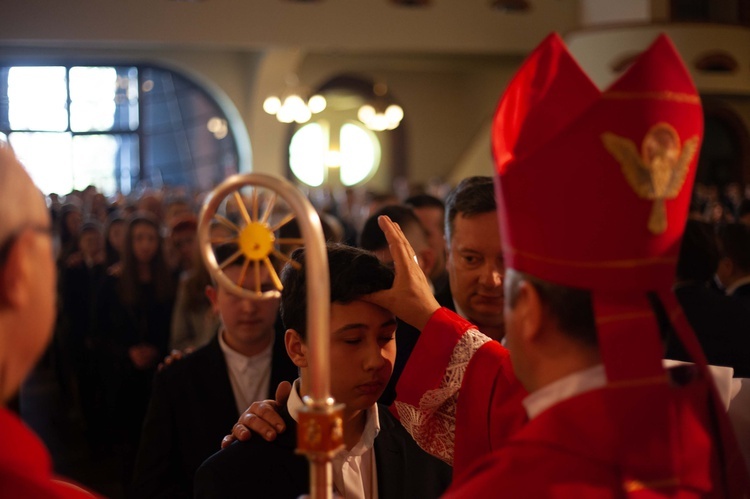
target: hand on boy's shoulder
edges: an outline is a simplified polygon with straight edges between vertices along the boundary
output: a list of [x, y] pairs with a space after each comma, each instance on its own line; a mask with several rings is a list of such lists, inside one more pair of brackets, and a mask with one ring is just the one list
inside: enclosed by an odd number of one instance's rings
[[249, 440], [253, 433], [258, 434], [267, 441], [273, 441], [279, 433], [285, 432], [286, 426], [278, 412], [279, 408], [286, 404], [293, 386], [287, 381], [282, 381], [277, 387], [275, 400], [268, 399], [254, 402], [240, 417], [232, 429], [232, 433], [224, 437], [221, 444], [221, 449], [225, 448], [236, 440], [243, 441]]

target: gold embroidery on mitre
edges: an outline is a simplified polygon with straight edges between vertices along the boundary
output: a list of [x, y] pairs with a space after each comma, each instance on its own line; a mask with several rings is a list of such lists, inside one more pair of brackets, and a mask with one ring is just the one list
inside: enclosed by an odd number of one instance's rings
[[601, 137], [605, 147], [618, 162], [629, 185], [639, 197], [654, 201], [647, 228], [655, 235], [661, 234], [667, 230], [667, 221], [665, 200], [674, 199], [679, 193], [687, 177], [690, 165], [698, 149], [699, 140], [698, 136], [690, 137], [681, 147], [679, 135], [671, 125], [662, 122], [652, 126], [643, 139], [640, 155], [633, 141], [606, 131]]

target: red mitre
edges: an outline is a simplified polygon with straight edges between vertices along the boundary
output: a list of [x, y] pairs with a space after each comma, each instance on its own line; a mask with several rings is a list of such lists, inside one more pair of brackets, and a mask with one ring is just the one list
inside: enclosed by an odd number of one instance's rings
[[[492, 146], [496, 167], [496, 191], [505, 266], [556, 284], [591, 291], [601, 356], [608, 378], [607, 400], [613, 419], [632, 412], [627, 400], [649, 400], [641, 413], [648, 425], [632, 425], [621, 434], [623, 473], [631, 483], [676, 483], [688, 474], [709, 484], [710, 478], [697, 475], [707, 467], [699, 465], [709, 451], [710, 439], [699, 423], [682, 423], [675, 415], [672, 388], [662, 365], [663, 350], [658, 325], [647, 295], [652, 291], [662, 299], [679, 335], [705, 379], [709, 379], [703, 355], [670, 291], [689, 205], [703, 130], [703, 115], [699, 96], [685, 67], [668, 37], [661, 35], [615, 83], [602, 93], [577, 65], [558, 35], [552, 34], [527, 58], [500, 100], [493, 124]], [[718, 414], [721, 437], [730, 448], [732, 437], [724, 414]], [[679, 435], [694, 435], [687, 449]], [[733, 463], [737, 455], [733, 448], [732, 456], [725, 454]], [[678, 459], [676, 449], [684, 453]]]
[[530, 55], [504, 94], [494, 119], [492, 144], [499, 177], [499, 205], [506, 265], [555, 283], [573, 287], [614, 291], [670, 288], [674, 281], [676, 261], [689, 205], [704, 123], [700, 100], [691, 79], [669, 39], [662, 35], [608, 91], [600, 92], [571, 57], [559, 36], [553, 33]]
[[[662, 34], [608, 90], [601, 93], [572, 58], [558, 35], [550, 35], [527, 59], [503, 95], [494, 119], [492, 143], [497, 169], [497, 199], [506, 266], [553, 283], [592, 291], [603, 359], [610, 381], [663, 375], [661, 364], [663, 352], [646, 291], [668, 291], [675, 280], [675, 268], [691, 195], [703, 125], [701, 102], [688, 72], [670, 41]], [[633, 329], [642, 332], [640, 342], [633, 335]], [[621, 317], [635, 318], [623, 323]]]

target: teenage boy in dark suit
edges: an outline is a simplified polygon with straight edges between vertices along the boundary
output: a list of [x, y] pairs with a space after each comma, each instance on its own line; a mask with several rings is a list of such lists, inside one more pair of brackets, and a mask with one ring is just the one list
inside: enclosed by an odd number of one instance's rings
[[[365, 295], [392, 287], [393, 273], [372, 255], [362, 250], [342, 245], [328, 246], [328, 255], [331, 285], [330, 330], [331, 394], [337, 401], [345, 404], [343, 430], [345, 449], [333, 460], [333, 482], [338, 493], [346, 497], [377, 498], [438, 497], [445, 489], [452, 478], [449, 466], [421, 450], [386, 408], [376, 404], [390, 378], [396, 353], [395, 340], [396, 319], [389, 311], [360, 299]], [[300, 370], [300, 377], [295, 383], [287, 404], [279, 409], [288, 429], [271, 443], [259, 438], [236, 443], [215, 454], [198, 469], [195, 481], [195, 498], [219, 498], [246, 497], [251, 494], [261, 497], [294, 498], [309, 491], [309, 471], [306, 457], [295, 454], [296, 417], [310, 384], [308, 371], [310, 354], [306, 341], [306, 290], [304, 266], [299, 270], [287, 264], [282, 274], [282, 318], [287, 329], [285, 339], [288, 354]], [[297, 250], [292, 256], [293, 260], [304, 264], [304, 250]]]
[[[282, 329], [277, 325], [279, 300], [257, 300], [239, 297], [219, 283], [206, 288], [206, 293], [221, 321], [219, 331], [208, 344], [158, 373], [155, 379], [153, 392], [144, 425], [133, 481], [133, 498], [191, 498], [194, 473], [201, 463], [217, 450], [217, 442], [245, 407], [259, 396], [271, 395], [281, 381], [293, 381], [297, 375], [297, 369], [286, 354]], [[224, 272], [234, 282], [239, 282], [245, 257], [239, 257], [225, 267]], [[227, 244], [215, 249], [217, 261], [223, 262], [236, 253], [237, 245]], [[261, 290], [271, 289], [273, 285], [267, 269], [260, 268]], [[248, 289], [256, 289], [255, 274], [247, 271], [242, 286]]]

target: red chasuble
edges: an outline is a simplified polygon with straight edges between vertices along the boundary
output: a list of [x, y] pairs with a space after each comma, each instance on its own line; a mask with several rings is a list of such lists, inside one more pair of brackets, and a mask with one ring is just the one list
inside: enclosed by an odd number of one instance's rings
[[40, 441], [19, 419], [4, 408], [0, 408], [0, 497], [5, 498], [29, 499], [33, 498], [66, 499], [93, 499], [94, 495], [69, 482], [58, 479], [52, 473], [50, 456]]
[[[500, 100], [493, 128], [498, 212], [506, 266], [548, 282], [590, 291], [600, 356], [607, 384], [557, 402], [526, 423], [521, 401], [525, 395], [513, 375], [508, 351], [444, 309], [436, 313], [427, 325], [399, 382], [394, 410], [422, 448], [454, 464], [454, 482], [448, 497], [599, 498], [622, 497], [750, 497], [750, 481], [724, 408], [717, 395], [703, 355], [670, 291], [689, 203], [703, 125], [700, 98], [676, 50], [664, 35], [658, 38], [613, 86], [601, 93], [578, 67], [557, 35], [550, 36], [530, 55]], [[662, 364], [663, 347], [649, 296], [658, 296], [695, 366], [686, 372], [666, 372]]]
[[[638, 410], [665, 396], [662, 386], [656, 386], [624, 391], [611, 387], [590, 391], [552, 406], [525, 425], [501, 450], [485, 456], [470, 470], [455, 479], [446, 497], [492, 497], [501, 491], [506, 497], [584, 498], [647, 497], [708, 498], [733, 497], [715, 477], [721, 476], [716, 451], [704, 429], [712, 424], [707, 417], [708, 397], [705, 380], [693, 380], [688, 384], [670, 389], [668, 399], [675, 426], [668, 431], [676, 445], [671, 459], [677, 470], [676, 476], [646, 482], [630, 475], [622, 468], [623, 449], [629, 445], [628, 436], [633, 428], [647, 428], [652, 424], [648, 411]], [[620, 408], [619, 412], [610, 411], [614, 400]], [[659, 449], [663, 444], [662, 439], [650, 443]]]
[[455, 482], [474, 462], [502, 446], [527, 420], [521, 401], [527, 395], [513, 373], [508, 352], [501, 344], [483, 335], [471, 324], [443, 307], [433, 315], [421, 335], [399, 380], [397, 387], [397, 399], [391, 409], [423, 449], [453, 465]]

